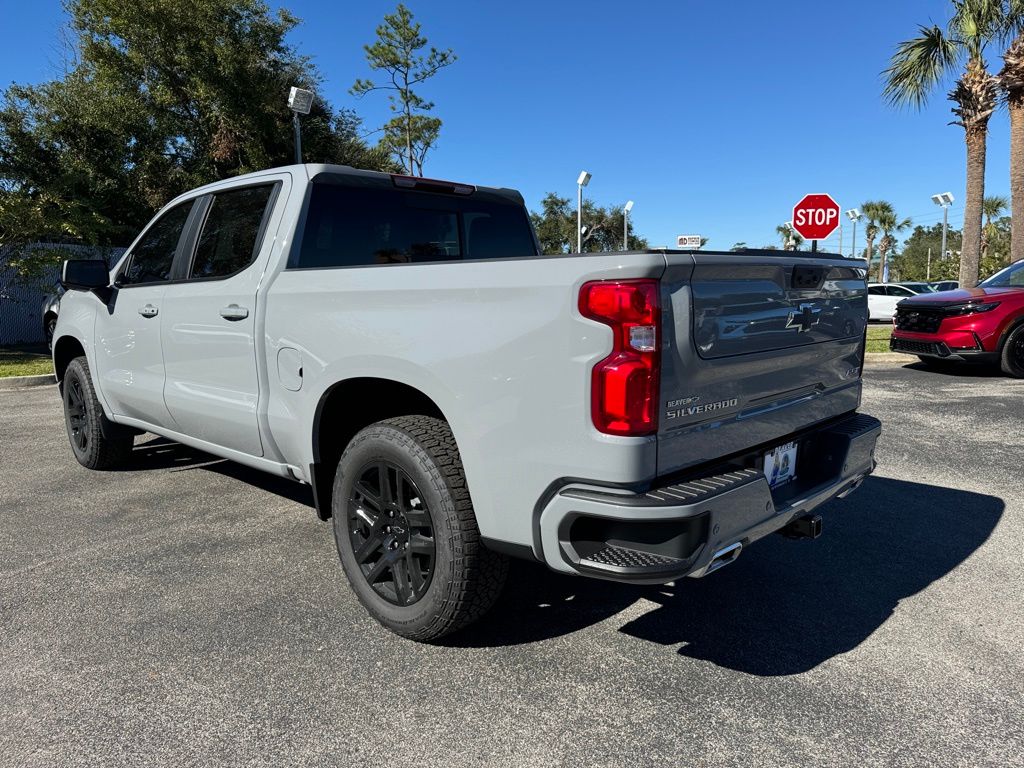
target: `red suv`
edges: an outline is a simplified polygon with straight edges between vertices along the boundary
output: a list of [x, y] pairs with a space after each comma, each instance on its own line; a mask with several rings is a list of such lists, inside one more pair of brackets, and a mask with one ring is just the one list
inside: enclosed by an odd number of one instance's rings
[[917, 295], [899, 302], [894, 319], [894, 331], [889, 345], [892, 351], [916, 355], [926, 364], [935, 365], [949, 361], [987, 363], [998, 363], [1006, 374], [1024, 379], [1024, 262], [1017, 262], [983, 281], [976, 288]]

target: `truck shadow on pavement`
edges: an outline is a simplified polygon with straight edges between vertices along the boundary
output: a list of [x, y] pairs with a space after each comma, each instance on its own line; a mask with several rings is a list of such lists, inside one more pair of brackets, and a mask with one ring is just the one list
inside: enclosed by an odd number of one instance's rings
[[[635, 616], [617, 628], [624, 634], [665, 646], [680, 646], [678, 654], [758, 676], [790, 675], [808, 671], [830, 658], [857, 647], [887, 620], [901, 600], [916, 594], [955, 569], [986, 541], [1002, 516], [1004, 504], [1000, 498], [948, 488], [872, 476], [851, 498], [823, 507], [824, 533], [816, 541], [792, 541], [773, 535], [756, 543], [733, 564], [710, 576], [659, 587], [638, 587], [556, 575], [539, 565], [515, 563], [502, 601], [483, 621], [451, 638], [448, 644], [477, 647], [522, 644], [564, 635], [603, 621], [613, 626], [620, 611]], [[651, 607], [637, 617], [635, 608], [644, 609], [644, 601]]]
[[310, 487], [288, 479], [250, 468], [238, 463], [217, 457], [161, 437], [148, 436], [141, 442], [137, 442], [132, 453], [132, 469], [148, 471], [157, 470], [181, 471], [199, 469], [219, 474], [288, 499], [294, 502], [314, 508], [312, 491]]

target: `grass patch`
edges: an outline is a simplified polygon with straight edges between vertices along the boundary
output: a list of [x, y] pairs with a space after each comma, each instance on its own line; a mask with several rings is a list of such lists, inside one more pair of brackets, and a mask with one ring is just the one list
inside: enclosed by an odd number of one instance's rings
[[867, 341], [866, 352], [870, 353], [889, 352], [889, 341], [892, 331], [892, 326], [889, 322], [882, 324], [869, 324], [867, 332]]
[[46, 353], [20, 349], [0, 349], [0, 378], [7, 377], [52, 374], [53, 370], [52, 360]]

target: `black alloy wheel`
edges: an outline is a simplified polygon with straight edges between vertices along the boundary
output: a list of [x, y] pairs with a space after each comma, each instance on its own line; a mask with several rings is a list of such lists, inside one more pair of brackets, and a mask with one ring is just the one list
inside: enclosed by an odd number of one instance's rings
[[1012, 345], [1011, 351], [1012, 359], [1016, 367], [1024, 369], [1024, 333], [1017, 333], [1011, 341]]
[[415, 483], [403, 469], [388, 461], [378, 460], [361, 466], [347, 503], [349, 536], [357, 565], [366, 581], [378, 595], [391, 604], [405, 606], [414, 604], [426, 594], [432, 579], [436, 555], [433, 524], [431, 516]]
[[67, 425], [70, 437], [79, 455], [85, 455], [88, 449], [91, 438], [91, 430], [89, 421], [85, 394], [82, 387], [82, 382], [79, 376], [71, 376], [65, 388]]
[[1004, 373], [1015, 378], [1024, 378], [1024, 324], [1020, 324], [1010, 332], [1009, 336], [1005, 339], [1001, 353], [1001, 368]]

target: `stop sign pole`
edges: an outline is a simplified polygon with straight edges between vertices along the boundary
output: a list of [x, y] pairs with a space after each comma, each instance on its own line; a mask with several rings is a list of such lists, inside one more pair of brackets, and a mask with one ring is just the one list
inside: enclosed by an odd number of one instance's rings
[[792, 220], [794, 229], [805, 239], [812, 241], [811, 252], [817, 252], [817, 241], [826, 239], [840, 226], [840, 207], [831, 196], [825, 193], [812, 193], [804, 196], [794, 207]]

